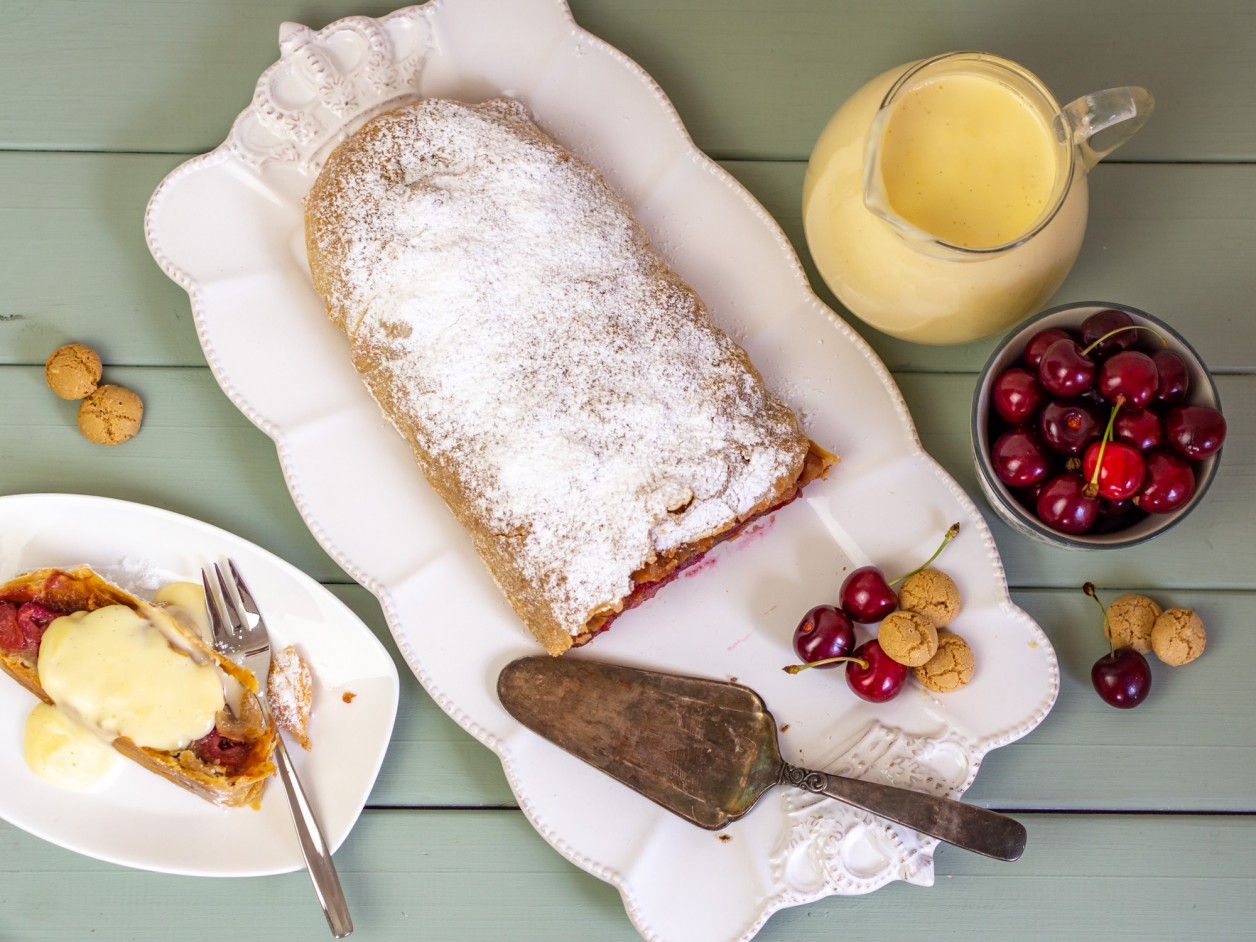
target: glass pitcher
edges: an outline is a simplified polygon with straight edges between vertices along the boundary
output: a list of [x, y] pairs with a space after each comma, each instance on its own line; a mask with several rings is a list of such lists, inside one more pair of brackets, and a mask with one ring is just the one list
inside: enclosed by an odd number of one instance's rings
[[996, 333], [1040, 309], [1068, 274], [1082, 245], [1088, 209], [1087, 171], [1142, 127], [1153, 108], [1152, 96], [1143, 88], [1121, 87], [1087, 95], [1062, 108], [1038, 78], [1012, 61], [978, 51], [947, 54], [889, 71], [863, 87], [834, 113], [812, 152], [804, 184], [803, 206], [805, 237], [820, 274], [848, 310], [877, 329], [911, 341], [933, 344], [963, 343]]

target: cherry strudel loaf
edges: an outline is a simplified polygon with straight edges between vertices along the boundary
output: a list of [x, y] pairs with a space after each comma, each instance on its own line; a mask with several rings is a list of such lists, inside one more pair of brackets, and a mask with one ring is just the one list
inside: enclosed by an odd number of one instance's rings
[[552, 654], [582, 643], [756, 516], [787, 503], [836, 459], [806, 438], [789, 408], [768, 390], [744, 352], [714, 324], [699, 297], [664, 263], [630, 210], [597, 172], [543, 132], [519, 103], [504, 98], [476, 105], [430, 98], [376, 117], [335, 148], [306, 200], [306, 241], [314, 282], [332, 319], [349, 338], [353, 363], [386, 415], [408, 441], [425, 475], [471, 535], [476, 548], [519, 616]]

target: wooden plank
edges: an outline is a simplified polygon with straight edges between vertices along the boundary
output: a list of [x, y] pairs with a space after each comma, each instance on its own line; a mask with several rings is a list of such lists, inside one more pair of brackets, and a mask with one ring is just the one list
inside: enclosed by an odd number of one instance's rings
[[143, 219], [147, 201], [162, 178], [184, 158], [167, 156], [28, 154], [0, 154], [0, 256], [6, 260], [5, 288], [0, 301], [0, 363], [42, 363], [56, 346], [73, 340], [90, 343], [109, 364], [205, 365], [186, 293], [160, 270], [146, 248]]
[[[937, 4], [927, 0], [894, 0], [873, 4], [835, 4], [827, 0], [795, 0], [785, 5], [749, 0], [684, 0], [628, 4], [611, 0], [572, 0], [576, 21], [634, 58], [668, 91], [699, 146], [722, 158], [804, 159], [832, 110], [864, 82], [899, 63], [951, 50], [981, 48], [1011, 56], [1037, 72], [1064, 100], [1116, 84], [1144, 84], [1161, 97], [1152, 123], [1120, 153], [1125, 160], [1231, 160], [1256, 158], [1256, 91], [1248, 68], [1256, 45], [1256, 10], [1245, 0], [1183, 5], [1170, 0], [1147, 0], [1132, 17], [1124, 5], [1065, 0], [1046, 8], [1030, 0]], [[349, 14], [381, 15], [403, 4], [373, 0], [153, 2], [126, 0], [101, 6], [66, 0], [10, 0], [0, 41], [0, 148], [198, 152], [215, 147], [250, 98], [258, 75], [277, 58], [278, 24], [289, 19], [317, 27]], [[1207, 63], [1207, 68], [1183, 68], [1183, 62]]]
[[[1256, 292], [1256, 273], [1243, 246], [1256, 244], [1256, 167], [1244, 165], [1219, 166], [1100, 164], [1091, 175], [1089, 223], [1086, 238], [1074, 269], [1046, 307], [1082, 301], [1116, 301], [1153, 313], [1178, 328], [1214, 372], [1256, 371], [1256, 332], [1249, 327], [1251, 299]], [[724, 165], [759, 199], [782, 227], [798, 253], [813, 289], [866, 339], [892, 371], [980, 371], [1002, 335], [954, 347], [925, 346], [898, 340], [866, 325], [841, 305], [819, 276], [808, 253], [800, 212], [804, 164], [752, 162], [733, 162]]]
[[[1165, 607], [1180, 606], [1198, 610], [1210, 634], [1203, 659], [1175, 670], [1152, 658], [1153, 684], [1150, 699], [1134, 711], [1119, 712], [1100, 701], [1089, 682], [1090, 666], [1107, 651], [1099, 615], [1092, 601], [1077, 590], [1017, 590], [1013, 598], [1045, 629], [1061, 663], [1061, 691], [1053, 712], [1030, 736], [990, 754], [967, 798], [987, 806], [1016, 809], [1137, 810], [1256, 812], [1256, 797], [1249, 784], [1256, 779], [1256, 687], [1246, 681], [1248, 666], [1256, 660], [1256, 635], [1243, 630], [1256, 599], [1252, 594], [1152, 588], [1144, 590]], [[497, 759], [439, 709], [417, 682], [396, 651], [377, 604], [364, 588], [334, 585], [334, 589], [380, 637], [397, 662], [402, 680], [402, 699], [390, 749], [369, 803], [374, 807], [514, 806], [515, 802]], [[1102, 585], [1100, 597], [1109, 602], [1130, 588]], [[1061, 770], [1085, 768], [1084, 775], [1061, 774]], [[817, 602], [826, 596], [817, 588]]]
[[[1064, 672], [1062, 700], [1046, 723], [1024, 742], [994, 754], [973, 791], [975, 799], [1022, 807], [1169, 807], [1252, 810], [1246, 784], [1256, 775], [1249, 718], [1256, 709], [1256, 692], [1242, 673], [1256, 654], [1237, 627], [1246, 623], [1254, 582], [1244, 543], [1249, 517], [1232, 509], [1251, 506], [1256, 485], [1251, 474], [1256, 376], [1221, 378], [1234, 429], [1221, 474], [1203, 508], [1172, 532], [1131, 553], [1067, 553], [1040, 548], [996, 523], [995, 534], [1017, 598], [1044, 627], [1059, 649]], [[149, 403], [145, 428], [136, 440], [112, 450], [88, 445], [73, 428], [73, 407], [48, 394], [37, 367], [0, 367], [0, 402], [6, 403], [4, 435], [0, 436], [0, 493], [63, 490], [105, 494], [162, 506], [216, 523], [258, 542], [324, 581], [346, 580], [314, 542], [288, 499], [270, 442], [227, 403], [206, 369], [116, 369], [110, 377], [137, 389]], [[1215, 655], [1177, 673], [1157, 667], [1157, 689], [1168, 692], [1131, 714], [1118, 714], [1101, 704], [1088, 689], [1088, 667], [1101, 653], [1092, 605], [1077, 589], [1088, 578], [1104, 587], [1141, 588], [1167, 603], [1198, 607], [1214, 631], [1214, 650], [1240, 653]], [[513, 800], [493, 756], [435, 709], [403, 666], [405, 693], [393, 746], [372, 801], [384, 805], [509, 804]], [[976, 494], [967, 459], [966, 400], [972, 390], [969, 376], [909, 374], [899, 377], [928, 447]], [[362, 589], [343, 589], [344, 595], [391, 646], [377, 606]], [[1086, 776], [1061, 783], [1054, 770], [1079, 765], [1090, 769]], [[1236, 594], [1202, 591], [1211, 587], [1244, 589]], [[1048, 583], [1058, 592], [1024, 591]], [[1200, 788], [1197, 774], [1209, 774], [1209, 787]]]
[[146, 405], [141, 433], [121, 446], [106, 447], [89, 444], [76, 429], [77, 402], [61, 401], [46, 388], [42, 367], [0, 367], [0, 401], [3, 405], [3, 438], [0, 442], [0, 493], [64, 492], [97, 494], [154, 505], [219, 525], [276, 553], [316, 578], [328, 581], [349, 580], [315, 542], [298, 514], [285, 485], [272, 442], [245, 419], [224, 396], [207, 369], [113, 367], [105, 365], [107, 380], [136, 390]]
[[[57, 344], [73, 338], [95, 343], [109, 363], [146, 365], [204, 365], [186, 295], [151, 261], [143, 240], [143, 211], [152, 190], [183, 158], [166, 155], [0, 154], [0, 256], [8, 259], [6, 290], [0, 298], [0, 363], [40, 364]], [[1095, 174], [1090, 229], [1079, 263], [1052, 303], [1099, 299], [1125, 302], [1157, 314], [1178, 326], [1215, 371], [1256, 371], [1256, 332], [1247, 328], [1250, 300], [1256, 292], [1256, 272], [1239, 246], [1256, 244], [1256, 165], [1101, 165]], [[725, 165], [784, 227], [819, 294], [837, 310], [844, 312], [812, 268], [801, 226], [800, 199], [804, 166], [799, 163], [732, 162]], [[895, 340], [847, 316], [893, 370], [978, 371], [993, 348], [996, 338], [956, 347], [926, 347]]]
[[[895, 942], [933, 938], [994, 942], [1023, 938], [1057, 942], [1109, 936], [1165, 942], [1198, 939], [1232, 942], [1248, 939], [1256, 911], [1256, 875], [1244, 864], [1256, 835], [1256, 818], [1216, 817], [1029, 815], [1029, 847], [1020, 862], [1006, 865], [947, 847], [938, 851], [936, 884], [926, 889], [896, 883], [863, 897], [832, 897], [776, 913], [756, 937], [759, 942], [828, 942], [837, 937]], [[466, 939], [629, 942], [638, 939], [612, 886], [576, 869], [545, 844], [518, 812], [366, 812], [336, 858], [355, 923], [355, 937], [375, 942]], [[0, 936], [13, 942], [54, 942], [89, 936], [98, 942], [168, 940], [175, 925], [180, 940], [206, 942], [223, 938], [224, 924], [240, 937], [295, 942], [325, 937], [325, 926], [304, 873], [220, 883], [132, 871], [80, 858], [0, 823], [0, 866], [10, 904], [0, 909]]]
[[[75, 404], [59, 400], [46, 389], [40, 367], [0, 367], [0, 402], [5, 403], [8, 433], [0, 443], [0, 493], [55, 491], [97, 493], [154, 504], [226, 527], [286, 558], [316, 578], [332, 582], [349, 581], [312, 538], [289, 499], [271, 442], [230, 405], [207, 369], [108, 367], [108, 378], [138, 391], [146, 403], [145, 425], [138, 437], [120, 447], [90, 446], [75, 430]], [[976, 501], [990, 523], [1013, 587], [1074, 587], [1089, 579], [1099, 584], [1152, 585], [1166, 579], [1175, 587], [1256, 589], [1256, 575], [1241, 548], [1250, 546], [1250, 515], [1235, 510], [1256, 506], [1256, 375], [1221, 376], [1218, 382], [1230, 429], [1220, 471], [1205, 502], [1176, 528], [1138, 549], [1136, 567], [1131, 553], [1069, 552], [1037, 544], [1017, 534], [995, 517], [980, 495], [969, 447], [968, 416], [974, 379], [971, 375], [902, 373], [896, 376], [926, 448]], [[1202, 552], [1208, 546], [1233, 549], [1229, 552]]]

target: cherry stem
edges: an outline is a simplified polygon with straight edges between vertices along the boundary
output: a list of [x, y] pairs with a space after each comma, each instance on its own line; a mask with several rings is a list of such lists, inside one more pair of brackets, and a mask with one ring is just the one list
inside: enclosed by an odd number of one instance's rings
[[918, 573], [928, 567], [942, 552], [951, 540], [957, 536], [960, 530], [960, 525], [957, 521], [949, 527], [941, 543], [931, 557], [924, 563], [913, 570], [887, 583], [887, 585], [893, 585], [898, 583], [909, 577]]
[[1081, 354], [1084, 358], [1096, 347], [1109, 338], [1119, 333], [1129, 330], [1146, 330], [1153, 333], [1157, 338], [1161, 340], [1163, 346], [1167, 346], [1167, 340], [1157, 331], [1151, 327], [1143, 325], [1129, 325], [1123, 327], [1117, 328], [1105, 334], [1093, 342], [1082, 350]]
[[1104, 631], [1110, 642], [1110, 656], [1115, 657], [1115, 647], [1109, 628], [1108, 616], [1102, 603], [1098, 598], [1094, 584], [1091, 582], [1086, 582], [1083, 586], [1084, 593], [1094, 599], [1101, 611], [1103, 619]]
[[1102, 464], [1107, 444], [1111, 440], [1115, 418], [1126, 398], [1119, 393], [1114, 404], [1101, 442], [1094, 472], [1092, 478], [1085, 488], [1083, 494], [1092, 500], [1097, 496], [1099, 479], [1101, 474]]
[[851, 662], [856, 663], [865, 671], [869, 669], [869, 662], [864, 659], [852, 656], [844, 656], [818, 660], [816, 661], [790, 665], [783, 668], [785, 672], [792, 675], [809, 668], [822, 666], [842, 662]]

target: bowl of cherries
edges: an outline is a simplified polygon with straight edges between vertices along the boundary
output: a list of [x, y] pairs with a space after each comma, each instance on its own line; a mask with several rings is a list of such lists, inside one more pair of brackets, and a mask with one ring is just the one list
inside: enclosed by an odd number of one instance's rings
[[979, 482], [992, 507], [1016, 530], [1042, 542], [1061, 547], [1114, 548], [1140, 543], [1169, 529], [1200, 502], [1215, 475], [1226, 431], [1215, 384], [1199, 356], [1174, 329], [1151, 315], [1120, 303], [1088, 302], [1055, 307], [1024, 322], [999, 344], [978, 379], [971, 417], [971, 435]]

